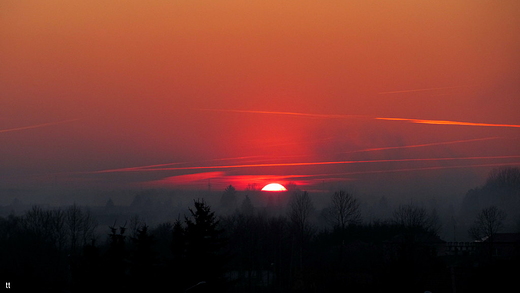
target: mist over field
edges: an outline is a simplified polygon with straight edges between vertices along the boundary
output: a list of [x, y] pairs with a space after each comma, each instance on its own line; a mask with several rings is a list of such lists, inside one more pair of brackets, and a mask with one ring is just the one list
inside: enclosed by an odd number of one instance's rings
[[[117, 222], [123, 223], [137, 217], [144, 223], [152, 226], [182, 218], [188, 213], [188, 209], [195, 200], [204, 200], [220, 217], [239, 212], [247, 198], [256, 211], [272, 215], [285, 215], [289, 207], [291, 198], [299, 192], [306, 191], [305, 187], [289, 184], [289, 190], [285, 192], [271, 192], [261, 191], [262, 186], [252, 184], [243, 190], [236, 189], [231, 184], [220, 190], [215, 190], [210, 180], [206, 189], [154, 189], [150, 188], [106, 189], [61, 188], [56, 186], [45, 189], [14, 189], [2, 190], [3, 200], [0, 206], [1, 216], [5, 217], [10, 214], [21, 215], [35, 205], [49, 209], [65, 208], [74, 204], [91, 210], [96, 217], [101, 219], [100, 231]], [[361, 186], [351, 182], [332, 185], [327, 189], [324, 184], [320, 189], [307, 191], [314, 204], [313, 221], [318, 229], [328, 229], [328, 224], [320, 214], [331, 204], [331, 196], [336, 192], [343, 190], [353, 195], [359, 202], [362, 221], [367, 223], [391, 221], [396, 209], [403, 205], [413, 205], [437, 212], [439, 223], [439, 236], [448, 241], [467, 241], [471, 239], [468, 229], [478, 211], [489, 206], [496, 206], [508, 212], [505, 230], [509, 232], [517, 232], [520, 228], [520, 218], [517, 180], [515, 176], [519, 175], [518, 168], [503, 167], [492, 170], [486, 180], [468, 189], [456, 188], [456, 182], [442, 186], [426, 182], [416, 182], [415, 185], [401, 187], [395, 186]], [[513, 174], [510, 182], [503, 182], [498, 187], [489, 182], [497, 172], [510, 170]], [[226, 196], [226, 188], [233, 187], [235, 194], [231, 202], [226, 204], [222, 201]]]

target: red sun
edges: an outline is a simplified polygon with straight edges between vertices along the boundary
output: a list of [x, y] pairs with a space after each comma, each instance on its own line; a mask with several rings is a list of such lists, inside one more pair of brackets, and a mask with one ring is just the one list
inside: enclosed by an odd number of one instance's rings
[[268, 184], [261, 189], [263, 191], [276, 192], [287, 191], [287, 190], [283, 185], [276, 183], [271, 183], [269, 184]]

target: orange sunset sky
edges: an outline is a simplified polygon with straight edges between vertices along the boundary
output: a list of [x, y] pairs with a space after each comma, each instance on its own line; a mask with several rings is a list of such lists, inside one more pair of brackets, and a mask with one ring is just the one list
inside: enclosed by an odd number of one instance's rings
[[295, 183], [309, 190], [324, 190], [350, 184], [367, 193], [394, 188], [400, 192], [425, 190], [433, 187], [467, 189], [483, 183], [489, 171], [500, 166], [520, 166], [520, 1], [441, 0], [433, 1], [176, 1], [58, 1], [0, 0], [0, 189], [37, 189], [57, 185], [74, 188], [171, 188], [206, 189], [209, 181], [217, 191], [232, 183], [239, 190], [253, 183], [264, 186], [267, 182]]

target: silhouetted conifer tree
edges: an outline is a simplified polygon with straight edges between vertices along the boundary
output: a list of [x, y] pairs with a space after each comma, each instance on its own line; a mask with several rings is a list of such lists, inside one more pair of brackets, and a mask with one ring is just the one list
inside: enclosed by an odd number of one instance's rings
[[231, 185], [229, 185], [224, 191], [221, 198], [220, 203], [221, 207], [225, 209], [232, 210], [236, 209], [237, 207], [236, 189]]
[[221, 235], [223, 231], [218, 227], [219, 222], [210, 208], [203, 200], [194, 200], [195, 209], [189, 209], [191, 217], [185, 217], [185, 222], [186, 226], [184, 235], [185, 239], [185, 253], [186, 257], [185, 262], [190, 275], [186, 279], [191, 281], [192, 285], [202, 281], [206, 282], [209, 287], [218, 288], [223, 285], [223, 279], [225, 258], [222, 253], [222, 249], [224, 245], [224, 241]]
[[132, 258], [132, 266], [131, 273], [132, 279], [135, 289], [140, 290], [148, 290], [151, 288], [155, 287], [156, 283], [153, 279], [154, 273], [153, 269], [154, 269], [153, 265], [155, 261], [155, 253], [152, 247], [155, 241], [153, 236], [148, 233], [148, 225], [144, 225], [137, 229], [135, 237], [130, 237], [135, 246]]
[[106, 265], [104, 268], [103, 281], [106, 285], [108, 290], [113, 290], [120, 291], [128, 286], [127, 270], [128, 264], [126, 245], [126, 227], [123, 226], [118, 229], [113, 226], [109, 227], [111, 232], [109, 235], [109, 247], [106, 256]]
[[254, 208], [248, 195], [247, 194], [241, 205], [241, 207], [240, 212], [246, 215], [250, 216], [254, 214]]

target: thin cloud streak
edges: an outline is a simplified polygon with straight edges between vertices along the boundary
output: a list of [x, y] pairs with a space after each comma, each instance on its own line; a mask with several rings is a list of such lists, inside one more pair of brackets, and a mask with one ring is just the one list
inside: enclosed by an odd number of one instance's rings
[[0, 133], [4, 133], [11, 132], [26, 130], [31, 129], [45, 127], [62, 124], [72, 122], [82, 120], [78, 118], [76, 119], [72, 119], [54, 122], [45, 123], [27, 126], [0, 130]]
[[184, 184], [211, 179], [219, 177], [225, 177], [225, 173], [221, 171], [215, 171], [213, 172], [208, 172], [189, 174], [173, 176], [168, 177], [158, 180], [152, 182], [154, 182], [174, 184]]
[[154, 182], [181, 183], [188, 183], [197, 181], [201, 181], [209, 179], [227, 179], [231, 178], [236, 181], [240, 179], [240, 180], [245, 181], [269, 181], [284, 180], [296, 178], [303, 178], [310, 177], [307, 175], [228, 175], [224, 172], [220, 171], [216, 171], [212, 172], [192, 173], [191, 174], [179, 175], [167, 177], [159, 180], [151, 181]]
[[211, 179], [214, 184], [216, 182], [235, 185], [240, 184], [244, 185], [245, 182], [265, 184], [271, 182], [298, 182], [298, 185], [318, 185], [326, 181], [327, 182], [351, 180], [358, 180], [350, 176], [354, 175], [375, 174], [387, 173], [408, 172], [437, 170], [474, 168], [504, 166], [515, 166], [520, 165], [520, 162], [504, 163], [476, 164], [466, 165], [440, 166], [436, 166], [413, 168], [409, 168], [382, 170], [360, 171], [353, 172], [333, 173], [309, 174], [287, 175], [228, 175], [222, 171], [181, 175], [168, 177], [162, 179], [146, 182], [150, 185], [160, 185], [164, 186], [173, 185], [188, 185], [192, 184], [196, 185], [205, 184], [205, 180]]
[[255, 167], [259, 168], [262, 167], [280, 167], [303, 166], [333, 165], [350, 164], [373, 163], [405, 162], [437, 161], [469, 160], [477, 160], [500, 159], [520, 158], [520, 155], [515, 155], [511, 156], [498, 156], [476, 157], [458, 157], [436, 158], [401, 159], [371, 160], [365, 160], [335, 161], [313, 162], [280, 163], [254, 164], [230, 165], [208, 166], [175, 167], [169, 168], [162, 168], [146, 169], [137, 167], [133, 168], [128, 168], [125, 170], [105, 170], [93, 172], [91, 173], [129, 172], [127, 171], [165, 171], [188, 170], [220, 169], [246, 168]]

